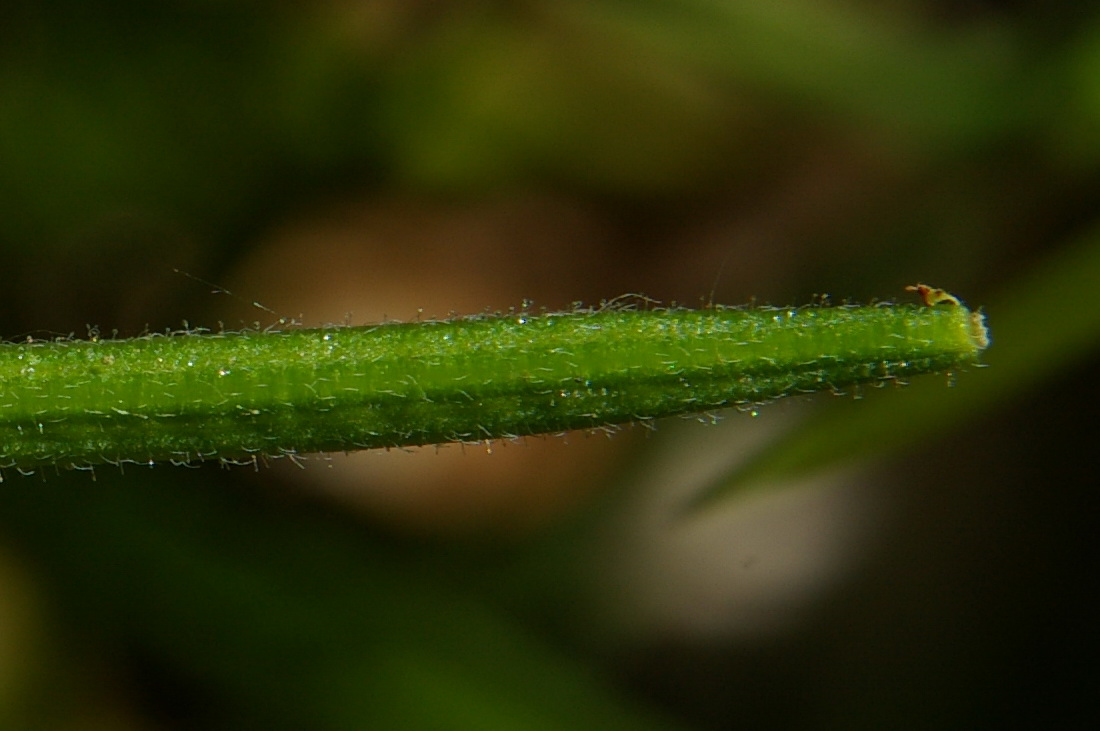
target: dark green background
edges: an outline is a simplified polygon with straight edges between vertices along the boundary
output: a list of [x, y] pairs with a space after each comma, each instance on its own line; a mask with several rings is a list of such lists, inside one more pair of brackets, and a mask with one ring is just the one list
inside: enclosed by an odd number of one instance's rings
[[[1096, 436], [1096, 299], [1100, 160], [1100, 15], [1090, 3], [647, 0], [578, 2], [100, 2], [6, 3], [0, 13], [0, 331], [8, 339], [114, 329], [122, 334], [270, 315], [226, 313], [225, 298], [174, 269], [217, 283], [238, 282], [284, 228], [302, 220], [322, 230], [331, 211], [380, 208], [406, 234], [432, 222], [424, 251], [386, 250], [385, 225], [362, 244], [379, 277], [417, 296], [421, 270], [451, 272], [476, 309], [524, 296], [553, 309], [639, 291], [664, 301], [806, 303], [815, 292], [859, 300], [902, 296], [902, 286], [924, 280], [986, 306], [994, 339], [989, 371], [965, 374], [958, 388], [1011, 371], [977, 406], [960, 406], [869, 477], [897, 501], [884, 540], [787, 632], [755, 641], [607, 632], [595, 619], [589, 548], [631, 500], [631, 488], [662, 436], [640, 441], [598, 498], [517, 539], [413, 535], [282, 483], [213, 467], [3, 477], [0, 504], [0, 726], [18, 728], [408, 728], [971, 728], [990, 725], [1084, 728], [1096, 722], [1097, 644], [1089, 597], [1095, 583], [1096, 490], [1086, 477]], [[1035, 276], [1076, 256], [1088, 264], [1043, 279], [1042, 309], [1011, 310], [1037, 290]], [[445, 222], [454, 220], [498, 234], [476, 251]], [[884, 429], [905, 416], [880, 407]], [[403, 253], [411, 266], [386, 266]]]

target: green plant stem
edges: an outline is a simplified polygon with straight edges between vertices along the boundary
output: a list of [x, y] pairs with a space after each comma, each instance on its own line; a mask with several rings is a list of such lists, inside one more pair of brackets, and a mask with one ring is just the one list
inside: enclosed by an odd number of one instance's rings
[[632, 310], [622, 309], [534, 315], [526, 313], [367, 327], [155, 335], [126, 340], [56, 341], [0, 345], [0, 465], [21, 468], [208, 459], [251, 461], [260, 457], [460, 441], [474, 441], [606, 426], [734, 406], [748, 407], [785, 396], [899, 379], [916, 374], [953, 369], [975, 361], [986, 342], [981, 317], [960, 306], [929, 307], [903, 305], [870, 307], [741, 308]]

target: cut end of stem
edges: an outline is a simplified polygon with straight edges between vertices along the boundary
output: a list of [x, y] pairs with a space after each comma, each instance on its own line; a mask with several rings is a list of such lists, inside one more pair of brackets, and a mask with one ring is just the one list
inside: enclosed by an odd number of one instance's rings
[[979, 309], [970, 313], [970, 334], [972, 342], [979, 351], [984, 350], [991, 344], [988, 328], [985, 322], [985, 314]]

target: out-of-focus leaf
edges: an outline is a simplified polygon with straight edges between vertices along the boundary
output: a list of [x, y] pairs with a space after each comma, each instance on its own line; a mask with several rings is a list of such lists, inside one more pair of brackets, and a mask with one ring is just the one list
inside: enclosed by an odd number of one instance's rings
[[1059, 86], [1068, 97], [1050, 118], [1052, 122], [1050, 143], [1060, 163], [1069, 169], [1084, 170], [1094, 169], [1100, 157], [1100, 136], [1096, 133], [1100, 120], [1100, 19], [1094, 17], [1085, 26], [1063, 55], [1063, 62], [1047, 83]]
[[969, 30], [952, 37], [941, 30], [934, 34], [906, 28], [888, 16], [875, 16], [840, 4], [798, 0], [758, 3], [717, 0], [681, 0], [677, 2], [626, 2], [607, 0], [588, 4], [588, 19], [594, 24], [604, 23], [609, 37], [631, 37], [649, 51], [696, 65], [718, 75], [800, 105], [804, 112], [867, 129], [867, 124], [896, 142], [907, 137], [923, 153], [993, 140], [1043, 107], [1025, 99], [1017, 87], [1022, 63], [1010, 37], [990, 27]]
[[0, 493], [0, 527], [33, 561], [65, 617], [108, 648], [125, 648], [139, 688], [155, 694], [161, 685], [187, 689], [197, 727], [295, 728], [478, 729], [654, 729], [668, 726], [615, 697], [592, 669], [549, 646], [478, 596], [476, 586], [486, 568], [484, 561], [461, 562], [448, 550], [399, 545], [371, 538], [339, 516], [239, 492], [215, 473], [200, 486], [195, 471], [160, 471], [157, 482], [103, 473], [94, 485], [83, 475], [62, 475], [30, 489], [7, 489]]
[[736, 163], [740, 129], [731, 99], [699, 72], [676, 64], [669, 53], [658, 52], [639, 60], [634, 45], [586, 27], [582, 16], [562, 23], [531, 23], [529, 18], [488, 19], [475, 15], [439, 27], [409, 61], [399, 66], [387, 85], [381, 126], [392, 147], [394, 168], [400, 177], [420, 187], [457, 189], [484, 188], [543, 176], [585, 189], [623, 193], [652, 193], [698, 189], [701, 182]]
[[793, 479], [856, 459], [884, 455], [930, 436], [963, 426], [967, 420], [1035, 387], [1038, 382], [1073, 365], [1100, 344], [1100, 307], [1097, 303], [1096, 286], [1100, 279], [1100, 229], [1094, 229], [1079, 241], [1043, 262], [1023, 281], [1004, 287], [999, 298], [985, 309], [993, 343], [982, 359], [988, 368], [957, 374], [957, 388], [946, 389], [941, 379], [929, 378], [892, 393], [874, 394], [874, 398], [838, 403], [810, 418], [725, 477], [699, 492], [692, 505], [707, 505], [742, 490], [782, 479]]

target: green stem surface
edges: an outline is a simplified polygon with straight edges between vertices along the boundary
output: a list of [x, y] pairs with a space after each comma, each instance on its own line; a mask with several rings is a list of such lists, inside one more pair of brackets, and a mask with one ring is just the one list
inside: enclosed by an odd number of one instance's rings
[[584, 311], [536, 315], [524, 313], [427, 322], [269, 332], [152, 335], [128, 340], [71, 340], [0, 344], [0, 466], [28, 469], [43, 465], [78, 467], [103, 463], [220, 460], [248, 461], [267, 456], [492, 439], [606, 426], [734, 406], [747, 407], [782, 397], [953, 369], [975, 361], [987, 342], [980, 315], [960, 306], [896, 306], [867, 307], [739, 308]]

